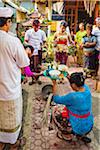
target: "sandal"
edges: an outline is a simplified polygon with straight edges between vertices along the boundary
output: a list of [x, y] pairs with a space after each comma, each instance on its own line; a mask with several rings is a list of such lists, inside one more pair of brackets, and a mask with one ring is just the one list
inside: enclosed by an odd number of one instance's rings
[[0, 150], [4, 150], [6, 144], [4, 143], [0, 143]]
[[64, 140], [68, 142], [71, 142], [73, 137], [73, 135], [71, 134], [63, 134], [59, 132], [57, 132], [57, 137], [62, 140]]
[[11, 145], [10, 150], [18, 150], [18, 149], [26, 144], [26, 138], [24, 137], [22, 137], [18, 139], [16, 143]]

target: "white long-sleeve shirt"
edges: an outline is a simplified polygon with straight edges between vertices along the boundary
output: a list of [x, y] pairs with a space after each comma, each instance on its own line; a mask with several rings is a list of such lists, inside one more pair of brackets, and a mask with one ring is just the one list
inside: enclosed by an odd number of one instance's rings
[[95, 27], [92, 32], [92, 34], [96, 36], [97, 40], [96, 48], [99, 52], [100, 50], [100, 29], [97, 27]]
[[29, 65], [29, 59], [23, 47], [23, 46], [18, 38], [13, 36], [8, 33], [4, 31], [0, 30], [0, 100], [13, 100], [19, 98], [21, 93], [21, 68], [22, 68]]

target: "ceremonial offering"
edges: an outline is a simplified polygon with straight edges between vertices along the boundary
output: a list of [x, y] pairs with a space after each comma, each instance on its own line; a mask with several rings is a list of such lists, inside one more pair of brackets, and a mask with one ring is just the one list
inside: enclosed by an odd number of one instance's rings
[[52, 69], [47, 69], [49, 70], [45, 70], [43, 73], [43, 75], [52, 79], [53, 80], [59, 79], [59, 75], [61, 74], [60, 71]]
[[67, 72], [68, 71], [68, 67], [67, 66], [62, 64], [63, 65], [58, 65], [58, 69], [59, 71], [63, 71]]
[[59, 70], [50, 70], [49, 73], [52, 79], [57, 79], [61, 73]]

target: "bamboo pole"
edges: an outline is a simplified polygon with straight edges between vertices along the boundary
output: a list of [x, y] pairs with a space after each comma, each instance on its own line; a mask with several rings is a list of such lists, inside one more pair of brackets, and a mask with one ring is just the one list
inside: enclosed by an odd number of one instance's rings
[[[52, 18], [52, 1], [50, 0], [48, 0], [48, 20], [51, 20]], [[48, 29], [48, 37], [49, 37], [51, 33], [51, 29], [49, 24]]]
[[51, 93], [48, 98], [47, 101], [47, 102], [43, 115], [42, 121], [42, 125], [45, 126], [46, 125], [47, 127], [48, 123], [48, 113], [50, 108], [50, 104], [52, 99], [53, 94]]

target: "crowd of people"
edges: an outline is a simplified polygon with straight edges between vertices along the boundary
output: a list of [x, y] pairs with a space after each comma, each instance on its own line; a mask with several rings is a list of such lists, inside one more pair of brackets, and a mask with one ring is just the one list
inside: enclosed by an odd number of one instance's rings
[[[0, 150], [1, 150], [5, 147], [5, 143], [11, 143], [11, 150], [17, 149], [16, 146], [22, 139], [18, 139], [22, 124], [22, 109], [23, 105], [21, 87], [21, 75], [24, 75], [28, 77], [37, 78], [41, 75], [40, 69], [42, 61], [42, 45], [46, 43], [46, 35], [44, 31], [40, 29], [40, 23], [37, 19], [33, 21], [32, 28], [26, 31], [24, 39], [24, 48], [21, 42], [17, 37], [12, 36], [9, 32], [12, 22], [13, 11], [7, 7], [0, 7], [0, 63], [2, 67], [0, 70]], [[84, 67], [84, 70], [87, 75], [93, 76], [97, 76], [98, 72], [99, 64], [100, 39], [100, 16], [96, 20], [96, 27], [92, 28], [91, 24], [86, 24], [86, 30], [84, 30], [84, 24], [82, 23], [79, 24], [79, 30], [73, 38], [72, 37], [73, 34], [69, 34], [66, 30], [67, 25], [66, 21], [62, 21], [60, 25], [60, 30], [54, 34], [54, 45], [55, 61], [60, 64], [67, 64], [68, 54], [68, 46], [72, 44], [78, 48], [75, 54], [77, 58], [77, 64]], [[92, 129], [93, 125], [93, 117], [91, 107], [91, 94], [88, 87], [84, 84], [85, 80], [82, 73], [75, 73], [69, 76], [69, 81], [72, 88], [75, 92], [69, 94], [61, 97], [56, 95], [55, 80], [54, 83], [54, 101], [57, 103], [64, 104], [69, 110], [69, 115], [70, 119], [69, 120], [71, 124], [73, 132], [78, 135], [86, 134]], [[83, 120], [79, 121], [82, 116]], [[77, 125], [78, 122], [78, 127]]]
[[[99, 32], [100, 25], [100, 19], [99, 17], [94, 21], [96, 21], [96, 25], [94, 26], [91, 24], [87, 23], [86, 28], [85, 30], [85, 26], [83, 22], [79, 23], [79, 29], [75, 34], [73, 30], [67, 30], [68, 26], [67, 22], [62, 20], [60, 26], [59, 31], [57, 31], [53, 36], [53, 50], [55, 57], [54, 55], [54, 60], [59, 64], [63, 64], [68, 65], [68, 56], [70, 55], [74, 56], [74, 63], [76, 63], [78, 67], [83, 67], [83, 71], [84, 71], [87, 77], [91, 77], [95, 78], [98, 74], [99, 64], [99, 55], [100, 31]], [[28, 30], [24, 33], [23, 42], [24, 45], [31, 45], [34, 49], [34, 51], [30, 59], [31, 60], [31, 64], [30, 65], [32, 70], [36, 72], [39, 72], [39, 66], [41, 66], [42, 60], [42, 47], [43, 45], [47, 45], [47, 39], [46, 35], [44, 31], [40, 29], [40, 24], [39, 20], [35, 19], [33, 22], [32, 28]], [[70, 53], [69, 47], [70, 47], [71, 51]], [[90, 29], [90, 34], [89, 32]], [[47, 46], [46, 47], [48, 50]]]

